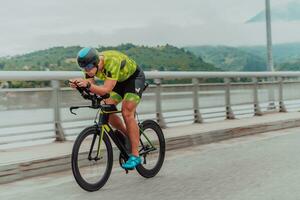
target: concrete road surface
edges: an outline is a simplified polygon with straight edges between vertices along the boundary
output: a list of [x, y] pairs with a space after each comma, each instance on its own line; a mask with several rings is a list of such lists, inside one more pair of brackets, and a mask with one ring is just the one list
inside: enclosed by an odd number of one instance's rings
[[160, 173], [155, 177], [151, 179], [144, 179], [134, 172], [127, 175], [116, 165], [108, 182], [101, 190], [91, 193], [84, 191], [77, 185], [72, 176], [71, 172], [66, 172], [46, 175], [8, 184], [0, 185], [0, 200], [7, 200], [103, 200], [127, 200], [131, 199], [152, 200], [156, 199], [169, 200], [181, 199], [188, 200], [200, 200], [204, 199], [211, 200], [293, 200], [300, 200], [300, 128], [295, 128], [239, 138], [211, 144], [167, 152], [165, 163]]

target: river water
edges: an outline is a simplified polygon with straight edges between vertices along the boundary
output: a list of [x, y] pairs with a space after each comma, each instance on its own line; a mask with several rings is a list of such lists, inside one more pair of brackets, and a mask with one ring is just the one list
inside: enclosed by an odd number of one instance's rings
[[[53, 101], [50, 91], [43, 91], [35, 92], [30, 91], [26, 92], [10, 92], [0, 93], [0, 149], [4, 149], [37, 144], [48, 143], [53, 141], [55, 135], [53, 122], [54, 118], [53, 106]], [[64, 131], [68, 139], [74, 139], [83, 128], [92, 124], [97, 111], [89, 109], [84, 109], [76, 110], [77, 115], [72, 115], [69, 111], [69, 106], [82, 105], [88, 105], [90, 102], [82, 100], [80, 96], [74, 91], [63, 91], [59, 100], [61, 105], [60, 114]], [[193, 123], [193, 95], [191, 91], [184, 91], [182, 92], [175, 92], [163, 93], [162, 98], [162, 109], [165, 120], [168, 126], [177, 126]], [[225, 98], [224, 91], [208, 91], [199, 93], [199, 102], [201, 114], [205, 122], [217, 121], [225, 119]], [[237, 118], [252, 117], [254, 113], [253, 108], [253, 90], [237, 90], [231, 91], [231, 102], [233, 111]], [[141, 103], [138, 108], [139, 117], [141, 120], [148, 119], [154, 119], [156, 107], [154, 94], [146, 92]], [[300, 108], [300, 95], [293, 90], [289, 95], [285, 94], [288, 111], [298, 111]], [[262, 111], [267, 111], [269, 103], [268, 98], [268, 90], [259, 90], [259, 100]], [[275, 91], [275, 104], [278, 109], [278, 95]]]

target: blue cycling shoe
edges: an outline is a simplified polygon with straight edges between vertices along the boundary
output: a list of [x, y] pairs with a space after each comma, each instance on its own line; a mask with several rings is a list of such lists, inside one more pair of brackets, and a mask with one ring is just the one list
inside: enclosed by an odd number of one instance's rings
[[135, 157], [137, 156], [130, 155], [130, 156], [126, 163], [122, 164], [122, 168], [129, 170], [133, 170], [137, 165], [141, 164], [142, 160], [140, 157]]

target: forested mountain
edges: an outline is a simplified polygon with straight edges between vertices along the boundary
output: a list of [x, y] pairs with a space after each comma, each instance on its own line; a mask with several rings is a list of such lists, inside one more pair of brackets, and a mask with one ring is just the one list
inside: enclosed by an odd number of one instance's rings
[[225, 71], [266, 71], [266, 62], [262, 57], [250, 52], [245, 51], [239, 48], [224, 46], [198, 46], [194, 47], [186, 47], [186, 49], [194, 53], [198, 56], [202, 57], [205, 62], [213, 63], [216, 67], [220, 68]]
[[[193, 47], [186, 47], [186, 49], [192, 52], [196, 55], [201, 57], [205, 61], [211, 63], [225, 71], [266, 71], [266, 61], [267, 59], [266, 46], [241, 46], [237, 47], [219, 46], [195, 46]], [[300, 70], [300, 43], [288, 43], [284, 44], [277, 44], [273, 45], [273, 53], [274, 65], [276, 70], [284, 71], [295, 70]]]

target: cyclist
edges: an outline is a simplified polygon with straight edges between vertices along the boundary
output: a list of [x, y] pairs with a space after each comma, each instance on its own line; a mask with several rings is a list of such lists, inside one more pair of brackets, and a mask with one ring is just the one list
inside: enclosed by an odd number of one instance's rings
[[[125, 126], [120, 118], [120, 117], [115, 114], [111, 114], [109, 117], [109, 123], [114, 127], [123, 133], [128, 136], [131, 145], [131, 153], [129, 159], [121, 166], [125, 169], [133, 169], [142, 162], [139, 156], [138, 148], [139, 142], [139, 128], [135, 119], [135, 111], [141, 99], [143, 90], [145, 85], [145, 76], [143, 70], [137, 65], [135, 61], [124, 54], [120, 52], [112, 50], [105, 51], [98, 53], [97, 49], [87, 47], [80, 50], [77, 57], [77, 61], [79, 65], [83, 70], [85, 74], [85, 79], [79, 78], [70, 80], [70, 82], [76, 82], [79, 87], [87, 87], [93, 93], [101, 95], [110, 94], [110, 98], [106, 100], [106, 104], [112, 104], [116, 105], [122, 101], [122, 114], [125, 124]], [[98, 79], [104, 80], [104, 84], [100, 86], [95, 84], [94, 76], [100, 78]], [[70, 83], [71, 87], [76, 88], [75, 84]]]

